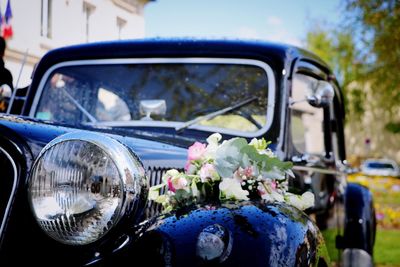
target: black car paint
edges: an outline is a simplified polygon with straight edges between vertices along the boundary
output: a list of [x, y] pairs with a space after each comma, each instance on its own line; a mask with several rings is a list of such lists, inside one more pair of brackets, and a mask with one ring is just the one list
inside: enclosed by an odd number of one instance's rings
[[373, 246], [375, 241], [376, 225], [375, 216], [373, 206], [373, 201], [371, 193], [367, 188], [359, 184], [349, 183], [346, 189], [345, 198], [345, 222], [343, 246], [347, 247], [363, 249], [372, 255], [373, 253]]
[[[213, 211], [200, 208], [186, 211], [186, 214], [154, 217], [145, 224], [135, 225], [127, 223], [120, 225], [106, 237], [92, 244], [80, 247], [62, 245], [45, 235], [35, 222], [28, 205], [26, 183], [32, 163], [42, 148], [51, 140], [64, 133], [79, 130], [95, 131], [110, 135], [133, 150], [140, 158], [148, 170], [164, 170], [170, 168], [183, 168], [186, 157], [186, 148], [196, 140], [204, 142], [209, 133], [190, 129], [178, 133], [172, 128], [121, 128], [117, 129], [83, 126], [79, 127], [49, 122], [42, 122], [28, 117], [36, 91], [45, 72], [55, 64], [66, 61], [107, 58], [187, 57], [246, 58], [261, 60], [267, 63], [273, 68], [276, 81], [276, 97], [275, 114], [271, 129], [261, 136], [273, 141], [272, 149], [283, 152], [286, 158], [290, 159], [296, 152], [287, 136], [288, 126], [285, 108], [293, 72], [297, 71], [336, 82], [325, 63], [306, 51], [293, 47], [254, 42], [229, 41], [169, 40], [148, 40], [115, 42], [82, 45], [53, 50], [44, 56], [36, 69], [22, 113], [26, 117], [2, 116], [0, 123], [0, 146], [6, 149], [12, 155], [19, 167], [18, 189], [13, 199], [13, 205], [8, 217], [7, 227], [2, 236], [0, 251], [0, 258], [2, 262], [17, 264], [26, 261], [23, 257], [14, 258], [13, 253], [17, 251], [30, 256], [31, 261], [48, 266], [60, 261], [65, 265], [82, 265], [87, 263], [101, 266], [117, 262], [124, 263], [123, 259], [134, 260], [144, 255], [152, 257], [151, 259], [165, 261], [165, 255], [156, 253], [164, 244], [148, 242], [154, 240], [170, 240], [173, 252], [172, 260], [179, 265], [185, 265], [185, 260], [192, 260], [202, 267], [207, 265], [196, 260], [193, 248], [197, 235], [203, 226], [216, 222], [224, 225], [237, 236], [234, 250], [232, 256], [238, 266], [249, 265], [265, 265], [273, 246], [276, 234], [270, 230], [275, 225], [280, 223], [279, 217], [287, 223], [285, 227], [295, 241], [278, 243], [288, 248], [283, 255], [300, 266], [316, 265], [323, 266], [330, 261], [323, 255], [324, 247], [319, 231], [309, 231], [311, 220], [297, 210], [280, 205], [255, 203], [237, 204], [230, 207], [218, 207]], [[345, 200], [345, 207], [351, 207], [346, 214], [347, 221], [362, 220], [370, 224], [354, 224], [337, 232], [345, 234], [337, 248], [359, 247], [368, 251], [372, 244], [374, 235], [368, 235], [368, 231], [373, 231], [374, 221], [367, 190], [352, 186], [343, 197], [334, 187], [335, 177], [324, 175], [320, 181], [329, 181], [330, 204], [326, 207], [332, 212], [326, 213], [314, 210], [320, 229], [329, 220], [336, 220], [341, 214], [331, 214]], [[240, 262], [241, 249], [252, 251], [258, 256]], [[352, 201], [352, 191], [362, 195], [365, 201]], [[337, 106], [343, 107], [341, 92], [337, 90]], [[361, 234], [354, 243], [351, 237], [354, 230]], [[321, 163], [315, 167], [333, 169], [332, 165]], [[235, 220], [235, 214], [242, 215], [246, 213], [246, 219]], [[251, 233], [259, 233], [258, 241], [251, 239]], [[305, 238], [314, 246], [304, 248]], [[341, 157], [345, 157], [343, 142]], [[367, 235], [370, 246], [365, 245]], [[301, 173], [296, 173], [297, 177], [301, 180]], [[263, 229], [254, 231], [244, 228]], [[260, 241], [266, 242], [259, 246]], [[286, 135], [284, 140], [279, 139]], [[344, 130], [339, 128], [337, 132]]]
[[[191, 266], [296, 266], [312, 266], [329, 262], [329, 255], [325, 254], [322, 248], [325, 244], [315, 225], [305, 214], [294, 208], [284, 204], [268, 204], [261, 202], [243, 202], [239, 203], [228, 203], [206, 206], [195, 206], [178, 212], [172, 215], [160, 216], [156, 224], [149, 229], [139, 241], [125, 248], [113, 257], [107, 259], [111, 263], [120, 263], [133, 261], [140, 255], [144, 257], [146, 263], [150, 266], [187, 266], [189, 262]], [[229, 238], [232, 246], [227, 248], [227, 256], [226, 260], [206, 262], [196, 255], [196, 244], [199, 235], [205, 227], [215, 225], [223, 226], [229, 233]], [[316, 254], [317, 250], [320, 254]]]

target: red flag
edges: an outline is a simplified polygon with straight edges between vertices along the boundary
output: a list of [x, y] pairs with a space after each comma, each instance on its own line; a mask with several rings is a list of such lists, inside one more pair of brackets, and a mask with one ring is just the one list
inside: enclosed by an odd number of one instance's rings
[[11, 7], [10, 0], [8, 0], [6, 9], [4, 17], [5, 21], [5, 24], [3, 25], [2, 34], [3, 38], [6, 39], [10, 38], [13, 36], [13, 32], [11, 23], [12, 13]]

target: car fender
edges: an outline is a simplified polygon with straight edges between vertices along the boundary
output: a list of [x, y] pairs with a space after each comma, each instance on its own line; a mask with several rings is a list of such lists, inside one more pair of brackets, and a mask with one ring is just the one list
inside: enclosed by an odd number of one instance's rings
[[353, 183], [348, 183], [345, 193], [345, 216], [344, 239], [344, 248], [351, 248], [362, 249], [372, 255], [373, 251], [373, 246], [375, 241], [376, 225], [375, 212], [373, 204], [373, 200], [371, 192], [365, 187], [361, 185]]
[[12, 212], [14, 206], [20, 199], [19, 188], [25, 185], [28, 167], [32, 162], [32, 155], [29, 148], [23, 140], [12, 130], [0, 125], [0, 168], [2, 175], [0, 183], [0, 201], [1, 199], [0, 207], [0, 258], [4, 251], [4, 246], [8, 241], [13, 242], [13, 237], [9, 234], [14, 231], [15, 226], [12, 222], [13, 219]]

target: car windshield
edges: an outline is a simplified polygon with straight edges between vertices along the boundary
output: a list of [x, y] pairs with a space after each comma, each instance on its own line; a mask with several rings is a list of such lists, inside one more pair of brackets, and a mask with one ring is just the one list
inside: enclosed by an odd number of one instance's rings
[[371, 162], [367, 163], [367, 165], [368, 168], [379, 169], [394, 169], [393, 165], [389, 163], [374, 162]]
[[[202, 130], [232, 133], [238, 135], [255, 134], [260, 131], [265, 131], [272, 119], [273, 102], [271, 69], [264, 63], [255, 60], [208, 62], [204, 58], [202, 62], [171, 62], [165, 63], [141, 62], [118, 64], [82, 64], [60, 67], [50, 73], [42, 89], [42, 93], [33, 114], [35, 118], [77, 124], [93, 124], [124, 127], [132, 126], [161, 127], [168, 127], [181, 128], [184, 123], [239, 103], [240, 107], [209, 118], [199, 120], [189, 127]], [[244, 104], [240, 104], [249, 99], [253, 100]]]

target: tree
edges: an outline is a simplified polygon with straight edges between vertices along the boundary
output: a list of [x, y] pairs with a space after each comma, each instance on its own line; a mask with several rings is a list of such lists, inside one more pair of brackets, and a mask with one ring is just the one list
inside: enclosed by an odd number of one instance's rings
[[[399, 141], [400, 127], [400, 77], [398, 70], [400, 63], [400, 0], [342, 0], [344, 4], [344, 17], [338, 25], [330, 26], [325, 25], [311, 28], [306, 37], [306, 47], [325, 60], [334, 70], [343, 88], [347, 107], [346, 138], [347, 147], [351, 154], [366, 157], [391, 157], [400, 160], [400, 145]], [[365, 141], [370, 139], [372, 144], [367, 151]]]
[[360, 46], [364, 51], [364, 58], [366, 63], [368, 63], [368, 68], [359, 79], [369, 82], [379, 107], [385, 109], [391, 121], [387, 123], [386, 129], [394, 133], [400, 133], [400, 123], [398, 115], [400, 111], [400, 77], [398, 70], [400, 63], [400, 2], [397, 0], [382, 0], [378, 1], [372, 0], [346, 0], [347, 20], [352, 29], [359, 37], [357, 41], [361, 44]]
[[343, 89], [346, 105], [347, 113], [352, 115], [356, 118], [358, 118], [364, 113], [364, 106], [363, 108], [364, 98], [363, 89], [364, 85], [361, 78], [365, 68], [361, 60], [362, 55], [356, 46], [356, 44], [352, 33], [346, 30], [334, 30], [329, 27], [314, 23], [313, 29], [308, 32], [306, 38], [306, 43], [307, 49], [311, 50], [319, 56], [331, 66]]

